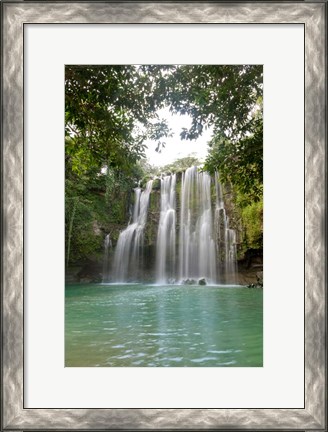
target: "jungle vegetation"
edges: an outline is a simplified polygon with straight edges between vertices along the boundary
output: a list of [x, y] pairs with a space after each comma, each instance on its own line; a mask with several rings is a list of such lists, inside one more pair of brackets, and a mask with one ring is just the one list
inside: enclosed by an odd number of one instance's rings
[[[156, 140], [158, 152], [165, 152], [165, 140], [171, 133], [168, 122], [157, 114], [161, 108], [169, 107], [170, 112], [182, 115], [187, 114], [192, 118], [191, 128], [181, 130], [180, 139], [188, 141], [198, 138], [206, 128], [212, 128], [213, 136], [208, 145], [208, 153], [203, 169], [211, 173], [218, 172], [222, 183], [228, 185], [235, 208], [235, 213], [246, 233], [241, 250], [262, 248], [263, 171], [263, 68], [259, 65], [131, 65], [99, 66], [74, 65], [65, 67], [65, 181], [66, 253], [67, 265], [101, 253], [104, 233], [112, 231], [114, 242], [116, 233], [126, 224], [131, 193], [138, 181], [158, 173], [158, 168], [150, 166], [145, 159], [146, 139]], [[165, 172], [180, 171], [197, 162], [193, 155], [161, 168]]]

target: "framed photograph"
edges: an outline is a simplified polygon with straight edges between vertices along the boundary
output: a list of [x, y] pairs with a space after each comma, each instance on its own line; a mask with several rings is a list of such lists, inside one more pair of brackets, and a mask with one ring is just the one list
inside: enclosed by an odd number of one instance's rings
[[2, 430], [201, 430], [327, 430], [326, 331], [326, 200], [327, 116], [326, 93], [327, 1], [305, 2], [168, 2], [6, 1], [1, 2], [2, 36], [2, 364]]

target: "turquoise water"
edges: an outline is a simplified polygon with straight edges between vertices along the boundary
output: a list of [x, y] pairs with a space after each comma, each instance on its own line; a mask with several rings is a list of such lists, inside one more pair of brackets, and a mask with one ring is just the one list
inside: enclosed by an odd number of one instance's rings
[[262, 290], [237, 287], [191, 286], [109, 285], [71, 285], [66, 287], [65, 312], [65, 367], [119, 367], [124, 366], [137, 367], [166, 366], [205, 367], [258, 367], [263, 365]]

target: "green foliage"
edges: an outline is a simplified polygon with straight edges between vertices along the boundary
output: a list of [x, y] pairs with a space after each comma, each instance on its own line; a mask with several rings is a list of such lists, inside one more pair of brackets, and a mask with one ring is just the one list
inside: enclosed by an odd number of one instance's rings
[[250, 115], [257, 107], [258, 101], [262, 94], [262, 75], [263, 67], [259, 65], [201, 65], [197, 66], [186, 65], [176, 67], [172, 73], [166, 76], [167, 96], [172, 111], [182, 114], [189, 114], [192, 118], [192, 125], [190, 129], [182, 131], [182, 138], [189, 139], [197, 138], [202, 132], [204, 128], [213, 127], [214, 135], [222, 135], [233, 141], [247, 135], [251, 127], [252, 119]]
[[213, 131], [213, 138], [209, 144], [210, 148], [205, 164], [204, 169], [212, 173], [219, 170], [221, 181], [230, 183], [250, 201], [256, 201], [261, 200], [263, 192], [263, 81], [263, 67], [259, 65], [205, 65], [195, 66], [186, 65], [178, 66], [165, 77], [167, 92], [167, 99], [171, 107], [171, 111], [180, 114], [189, 114], [192, 118], [192, 125], [189, 130], [184, 129], [181, 134], [182, 139], [196, 139], [204, 129], [211, 127]]
[[249, 135], [234, 142], [226, 138], [219, 136], [215, 136], [211, 143], [211, 149], [206, 160], [205, 169], [212, 173], [219, 170], [221, 180], [234, 185], [235, 189], [242, 193], [244, 198], [253, 201], [257, 201], [261, 199], [263, 194], [263, 123], [261, 118], [252, 124], [255, 128]]
[[140, 171], [136, 168], [130, 178], [126, 176], [118, 170], [110, 169], [108, 167], [99, 172], [94, 169], [90, 170], [84, 174], [78, 176], [75, 172], [66, 178], [66, 188], [65, 193], [66, 199], [65, 206], [66, 260], [68, 264], [82, 260], [100, 257], [103, 252], [103, 241], [106, 233], [113, 233], [113, 238], [118, 235], [117, 232], [126, 225], [131, 191], [135, 185], [140, 175]]
[[148, 160], [146, 159], [140, 159], [142, 160], [138, 161], [137, 166], [140, 171], [142, 178], [141, 184], [146, 184], [147, 181], [161, 174], [161, 170], [159, 167], [149, 164]]
[[139, 165], [143, 172], [144, 172], [144, 176], [142, 180], [142, 185], [146, 183], [149, 179], [153, 178], [162, 174], [179, 173], [184, 172], [188, 168], [194, 166], [200, 166], [201, 162], [192, 154], [182, 158], [177, 159], [171, 163], [164, 166], [158, 167], [153, 166], [149, 164], [146, 160], [144, 161], [140, 161]]
[[156, 113], [157, 109], [161, 107], [161, 99], [154, 89], [155, 78], [161, 76], [167, 68], [147, 66], [76, 66], [65, 66], [65, 139], [66, 209], [66, 259], [72, 262], [102, 253], [103, 236], [122, 224], [126, 224], [130, 194], [132, 189], [144, 174], [142, 169], [136, 162], [144, 156], [145, 140], [149, 138], [157, 140], [163, 145], [162, 138], [170, 133], [165, 121], [160, 119]]
[[120, 66], [79, 66], [65, 66], [65, 120], [66, 146], [66, 158], [69, 162], [73, 171], [80, 174], [92, 166], [101, 167], [105, 162], [129, 174], [131, 168], [137, 160], [144, 156], [145, 145], [144, 141], [148, 138], [159, 140], [170, 133], [165, 121], [158, 118], [156, 111], [162, 104], [161, 99], [155, 93], [154, 85], [157, 77], [161, 77], [164, 72], [165, 68], [156, 67]]
[[263, 200], [251, 203], [243, 208], [241, 212], [242, 217], [242, 221], [245, 232], [246, 241], [245, 241], [247, 248], [257, 249], [261, 249], [263, 246]]
[[97, 225], [95, 225], [95, 213], [92, 207], [93, 201], [86, 197], [80, 198], [66, 199], [65, 214], [66, 212], [66, 231], [67, 235], [66, 240], [66, 253], [67, 265], [72, 261], [77, 261], [92, 255], [98, 254], [102, 252], [102, 244], [103, 240], [97, 231]]
[[175, 161], [170, 164], [166, 165], [161, 168], [161, 171], [165, 173], [176, 173], [185, 171], [188, 168], [194, 166], [200, 166], [200, 162], [195, 156], [191, 155], [190, 155], [183, 158], [176, 159]]
[[147, 139], [157, 140], [157, 151], [165, 151], [165, 138], [171, 135], [165, 120], [159, 118], [157, 110], [169, 105], [171, 113], [188, 114], [192, 117], [192, 127], [181, 131], [181, 139], [195, 139], [208, 127], [214, 131], [204, 169], [212, 173], [219, 170], [221, 180], [233, 186], [237, 204], [241, 210], [248, 243], [252, 246], [261, 242], [261, 228], [260, 217], [263, 189], [262, 180], [263, 160], [262, 80], [262, 66], [253, 65], [208, 65], [194, 66], [190, 65], [98, 66], [75, 65], [65, 67], [65, 149], [66, 199], [66, 245], [67, 259], [72, 262], [102, 253], [104, 235], [109, 232], [116, 236], [121, 228], [126, 225], [132, 190], [140, 179], [143, 183], [162, 172], [180, 172], [193, 165], [199, 165], [199, 161], [192, 155], [178, 160], [159, 169], [151, 166], [144, 159], [145, 143]]

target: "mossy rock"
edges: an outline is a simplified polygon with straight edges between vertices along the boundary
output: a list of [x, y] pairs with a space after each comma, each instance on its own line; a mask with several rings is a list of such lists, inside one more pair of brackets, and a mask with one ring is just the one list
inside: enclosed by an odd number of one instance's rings
[[157, 179], [154, 179], [152, 187], [153, 190], [160, 190], [161, 184], [161, 182], [159, 178], [155, 178]]

